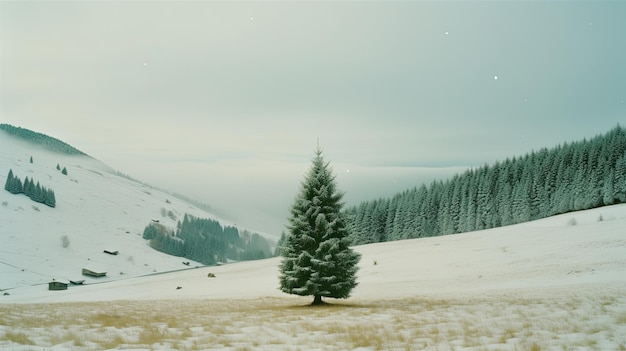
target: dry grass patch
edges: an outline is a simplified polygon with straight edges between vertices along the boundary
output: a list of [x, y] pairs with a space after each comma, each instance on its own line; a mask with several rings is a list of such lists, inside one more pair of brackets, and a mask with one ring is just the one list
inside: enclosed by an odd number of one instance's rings
[[44, 348], [66, 343], [73, 349], [86, 351], [102, 349], [203, 350], [345, 350], [364, 348], [371, 350], [524, 350], [567, 349], [605, 345], [620, 350], [626, 343], [626, 300], [613, 296], [568, 296], [562, 294], [553, 298], [522, 299], [507, 295], [468, 299], [445, 299], [415, 298], [379, 301], [348, 300], [315, 307], [309, 305], [309, 299], [291, 298], [270, 298], [253, 300], [130, 301], [60, 304], [39, 304], [0, 306], [0, 339], [0, 349], [26, 345]]
[[2, 339], [16, 344], [25, 345], [34, 345], [35, 343], [30, 339], [26, 333], [22, 332], [14, 332], [8, 331], [3, 335]]
[[619, 325], [626, 325], [626, 312], [621, 312], [623, 313], [619, 313], [615, 318], [615, 323]]

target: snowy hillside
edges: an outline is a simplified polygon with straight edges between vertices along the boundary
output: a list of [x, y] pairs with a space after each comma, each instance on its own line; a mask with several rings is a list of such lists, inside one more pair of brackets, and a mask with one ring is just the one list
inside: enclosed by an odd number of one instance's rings
[[[209, 267], [83, 286], [72, 286], [66, 291], [49, 291], [46, 286], [25, 286], [10, 290], [6, 296], [0, 296], [0, 348], [19, 351], [36, 350], [249, 350], [356, 350], [363, 351], [386, 350], [507, 350], [626, 350], [626, 204], [563, 215], [519, 225], [470, 233], [366, 245], [355, 248], [363, 254], [356, 290], [348, 301], [329, 300], [333, 305], [326, 307], [304, 308], [312, 299], [281, 294], [278, 289], [278, 258]], [[51, 266], [66, 265], [62, 256], [55, 256], [45, 262]], [[92, 250], [89, 242], [76, 240], [75, 251]], [[106, 264], [117, 269], [125, 262], [111, 258]]]
[[[626, 204], [578, 212], [512, 226], [470, 233], [356, 246], [356, 250], [362, 254], [358, 277], [359, 284], [353, 292], [353, 299], [385, 299], [427, 295], [438, 296], [473, 296], [494, 293], [517, 292], [538, 292], [556, 290], [626, 288]], [[263, 260], [190, 270], [108, 283], [104, 285], [75, 287], [63, 292], [49, 291], [44, 286], [26, 287], [10, 291], [11, 295], [0, 298], [1, 302], [36, 302], [95, 301], [149, 299], [209, 298], [214, 299], [256, 298], [286, 296], [278, 291], [278, 266], [280, 258]], [[128, 265], [121, 259], [100, 255], [99, 263], [122, 271]], [[88, 241], [77, 242], [74, 250], [98, 253]], [[62, 256], [48, 258], [47, 264], [56, 267], [64, 265]], [[208, 272], [217, 275], [215, 279], [207, 279]]]
[[[209, 218], [206, 213], [155, 190], [114, 175], [108, 167], [91, 158], [62, 156], [36, 149], [3, 137], [0, 158], [0, 181], [4, 180], [10, 167], [18, 177], [31, 176], [56, 192], [56, 209], [33, 202], [25, 196], [0, 191], [0, 302], [0, 349], [17, 350], [285, 350], [510, 350], [626, 350], [626, 204], [570, 213], [527, 223], [469, 233], [356, 246], [362, 256], [357, 286], [347, 301], [328, 300], [333, 306], [303, 309], [312, 299], [282, 294], [278, 289], [279, 258], [252, 261], [150, 275], [184, 268], [181, 259], [153, 251], [141, 237], [144, 226], [154, 219], [172, 227], [176, 221], [160, 213], [170, 211], [179, 216], [185, 212]], [[69, 286], [69, 290], [49, 291], [46, 283], [51, 280], [86, 279], [85, 286]], [[107, 272], [107, 278], [81, 277], [81, 268]], [[68, 169], [67, 177], [56, 170], [56, 163]], [[119, 250], [119, 256], [108, 255], [102, 250]], [[64, 249], [62, 237], [67, 235], [70, 245]]]
[[[0, 183], [4, 186], [9, 169], [22, 180], [27, 177], [54, 191], [56, 196], [56, 208], [32, 201], [23, 194], [15, 195], [0, 189], [0, 289], [4, 290], [36, 284], [46, 284], [53, 279], [64, 281], [71, 280], [84, 280], [89, 283], [114, 280], [152, 273], [189, 268], [181, 263], [188, 260], [163, 254], [152, 249], [142, 237], [143, 229], [153, 220], [174, 228], [177, 220], [187, 213], [203, 218], [218, 219], [212, 215], [172, 196], [117, 175], [111, 168], [95, 159], [84, 156], [73, 156], [49, 151], [0, 131]], [[82, 277], [81, 268], [107, 272], [107, 276], [103, 278]], [[103, 250], [120, 251], [116, 256], [105, 254]], [[68, 175], [63, 175], [57, 168], [66, 168]], [[227, 221], [219, 220], [224, 225], [230, 225]]]

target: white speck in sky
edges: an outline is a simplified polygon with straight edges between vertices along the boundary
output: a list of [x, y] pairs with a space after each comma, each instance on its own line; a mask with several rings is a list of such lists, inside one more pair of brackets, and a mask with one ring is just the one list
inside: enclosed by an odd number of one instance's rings
[[253, 21], [254, 19], [254, 17], [250, 17], [250, 20]]
[[350, 169], [346, 169], [346, 173], [350, 173]]
[[498, 76], [496, 74], [494, 77], [494, 80], [498, 80]]
[[445, 35], [448, 35], [450, 33], [447, 31], [446, 30]]
[[144, 62], [144, 67], [147, 67], [148, 63], [146, 62]]

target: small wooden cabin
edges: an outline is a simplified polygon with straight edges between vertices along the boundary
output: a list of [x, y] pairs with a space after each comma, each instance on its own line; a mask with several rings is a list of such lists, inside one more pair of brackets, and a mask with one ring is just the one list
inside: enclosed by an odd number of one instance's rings
[[51, 281], [53, 282], [49, 282], [49, 290], [67, 290], [68, 288], [68, 284], [66, 283], [61, 282], [57, 281]]
[[85, 275], [95, 277], [102, 277], [106, 276], [106, 272], [97, 272], [87, 269], [83, 268], [82, 270], [82, 274]]

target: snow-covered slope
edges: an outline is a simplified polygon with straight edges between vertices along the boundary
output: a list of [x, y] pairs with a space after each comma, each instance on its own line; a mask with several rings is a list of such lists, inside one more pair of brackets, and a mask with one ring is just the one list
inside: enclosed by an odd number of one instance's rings
[[[141, 237], [144, 226], [155, 218], [169, 226], [175, 226], [175, 220], [161, 215], [162, 209], [173, 211], [179, 218], [186, 212], [203, 217], [214, 217], [171, 196], [116, 175], [105, 165], [91, 158], [65, 156], [47, 152], [0, 134], [0, 181], [3, 185], [9, 168], [23, 180], [26, 175], [55, 191], [57, 207], [53, 209], [24, 197], [0, 190], [0, 288], [10, 295], [0, 297], [0, 302], [35, 302], [135, 299], [222, 298], [254, 298], [283, 295], [277, 290], [279, 258], [146, 276], [142, 275], [186, 268], [182, 259], [162, 254], [151, 249]], [[626, 290], [626, 204], [561, 215], [523, 224], [457, 235], [366, 245], [356, 248], [363, 254], [358, 275], [359, 286], [353, 291], [353, 298], [375, 299], [427, 295], [487, 294], [504, 291], [544, 291], [548, 289], [616, 288]], [[63, 291], [48, 291], [46, 283], [52, 280], [85, 279], [87, 285]], [[89, 278], [81, 275], [82, 268], [108, 272], [107, 278]], [[55, 169], [57, 164], [68, 169], [67, 177]], [[70, 247], [63, 248], [61, 237], [69, 237]], [[118, 250], [118, 256], [106, 255], [102, 250]], [[209, 272], [214, 273], [218, 278], [207, 278]]]
[[[32, 177], [55, 191], [58, 206], [53, 209], [19, 196], [0, 190], [0, 290], [0, 318], [0, 348], [18, 350], [292, 350], [376, 350], [399, 349], [442, 350], [625, 350], [626, 338], [626, 204], [567, 214], [518, 225], [456, 235], [366, 245], [355, 248], [362, 254], [357, 286], [348, 302], [335, 303], [332, 309], [302, 309], [312, 299], [288, 296], [278, 291], [279, 258], [165, 272], [184, 268], [182, 260], [151, 250], [141, 236], [144, 226], [155, 218], [172, 227], [176, 221], [161, 215], [162, 208], [180, 215], [186, 212], [205, 217], [211, 216], [166, 194], [114, 175], [108, 167], [91, 158], [59, 156], [0, 137], [0, 180], [3, 184], [10, 167], [19, 178]], [[51, 280], [86, 279], [85, 286], [71, 286], [65, 291], [49, 291], [46, 283]], [[82, 268], [108, 271], [107, 277], [97, 279], [80, 276]], [[56, 163], [69, 169], [66, 177], [56, 170]], [[61, 238], [66, 234], [71, 243], [64, 249]], [[119, 250], [117, 257], [101, 252], [106, 250]]]
[[[378, 300], [430, 295], [439, 297], [480, 296], [487, 294], [516, 293], [545, 295], [560, 291], [618, 289], [626, 292], [626, 204], [562, 215], [518, 225], [463, 234], [374, 244], [355, 247], [362, 255], [358, 277], [359, 285], [353, 292], [353, 298]], [[220, 299], [257, 298], [283, 296], [278, 290], [278, 272], [279, 258], [245, 262], [222, 266], [210, 267], [112, 282], [107, 284], [75, 287], [63, 292], [49, 291], [44, 286], [26, 287], [10, 291], [11, 295], [0, 298], [1, 302], [49, 302], [208, 298]], [[208, 273], [216, 274], [216, 278], [207, 278]], [[50, 261], [58, 265], [60, 258]]]
[[[167, 226], [175, 227], [176, 221], [187, 213], [200, 217], [218, 219], [213, 215], [160, 191], [119, 176], [108, 166], [93, 158], [82, 156], [72, 156], [52, 152], [0, 131], [0, 237], [0, 289], [4, 290], [36, 284], [46, 284], [53, 279], [60, 280], [85, 280], [90, 283], [114, 280], [152, 273], [189, 268], [181, 263], [187, 260], [163, 254], [151, 249], [141, 236], [146, 225], [154, 219]], [[23, 194], [13, 195], [3, 189], [9, 169], [24, 182], [26, 176], [55, 192], [56, 207], [52, 208], [32, 201]], [[108, 272], [105, 278], [82, 277], [81, 268]], [[67, 168], [68, 175], [64, 175], [56, 169], [57, 165]], [[120, 251], [117, 256], [105, 254], [103, 250]], [[161, 214], [165, 211], [175, 213], [176, 219]], [[66, 235], [70, 246], [63, 247], [62, 239]], [[230, 225], [227, 221], [219, 220], [224, 225]]]

